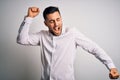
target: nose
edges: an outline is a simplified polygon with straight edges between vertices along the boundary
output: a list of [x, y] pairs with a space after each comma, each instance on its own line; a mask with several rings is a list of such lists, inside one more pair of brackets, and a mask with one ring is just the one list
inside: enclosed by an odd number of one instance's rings
[[56, 21], [54, 21], [54, 25], [57, 26], [58, 26], [58, 22]]

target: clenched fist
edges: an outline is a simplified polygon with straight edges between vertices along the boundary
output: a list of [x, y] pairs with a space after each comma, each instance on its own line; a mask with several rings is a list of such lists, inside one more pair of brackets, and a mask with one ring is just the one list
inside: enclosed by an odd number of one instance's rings
[[120, 75], [119, 74], [116, 68], [111, 68], [113, 69], [110, 69], [109, 77], [112, 79], [118, 79]]
[[35, 7], [29, 7], [27, 17], [32, 17], [32, 18], [36, 17], [39, 13], [40, 12], [39, 8]]

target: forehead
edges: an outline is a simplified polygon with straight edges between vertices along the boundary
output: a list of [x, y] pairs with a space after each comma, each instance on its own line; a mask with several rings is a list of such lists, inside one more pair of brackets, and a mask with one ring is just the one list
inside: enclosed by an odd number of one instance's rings
[[46, 16], [48, 20], [54, 19], [61, 18], [60, 13], [57, 11], [53, 13], [51, 13], [47, 15]]

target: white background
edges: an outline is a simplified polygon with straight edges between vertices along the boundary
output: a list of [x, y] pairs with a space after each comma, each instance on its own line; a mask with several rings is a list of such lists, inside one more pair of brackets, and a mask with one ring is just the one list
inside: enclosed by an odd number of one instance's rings
[[[16, 43], [16, 39], [19, 27], [24, 17], [27, 13], [27, 11], [28, 7], [32, 6], [36, 6], [40, 8], [41, 12], [38, 17], [35, 18], [32, 25], [31, 26], [30, 31], [32, 32], [36, 32], [40, 30], [41, 29], [47, 29], [44, 24], [44, 19], [43, 21], [42, 13], [45, 8], [49, 6], [58, 6], [61, 12], [63, 20], [64, 25], [66, 25], [70, 27], [76, 27], [76, 28], [87, 36], [94, 41], [103, 48], [112, 59], [114, 62], [119, 71], [120, 71], [120, 42], [120, 12], [120, 0], [69, 0], [1, 0], [0, 3], [0, 80], [40, 80], [40, 64], [41, 66], [40, 57], [40, 51], [39, 46], [26, 46], [20, 45]], [[109, 72], [107, 68], [98, 60], [92, 55], [91, 55], [84, 51], [80, 48], [78, 48], [74, 66], [75, 72], [75, 76], [76, 80], [109, 80], [108, 76]]]

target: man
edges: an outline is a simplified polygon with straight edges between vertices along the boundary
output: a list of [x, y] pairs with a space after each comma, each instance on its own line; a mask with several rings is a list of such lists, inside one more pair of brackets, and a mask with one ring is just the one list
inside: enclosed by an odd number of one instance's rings
[[45, 21], [44, 22], [47, 27], [48, 27], [48, 31], [45, 30], [41, 30], [40, 32], [32, 34], [29, 34], [29, 29], [30, 25], [32, 22], [33, 18], [37, 16], [38, 15], [40, 11], [39, 8], [35, 7], [31, 7], [28, 9], [28, 13], [23, 22], [19, 30], [17, 41], [19, 44], [26, 45], [39, 45], [41, 49], [41, 53], [42, 69], [42, 73], [41, 80], [74, 80], [74, 71], [73, 67], [74, 61], [75, 56], [77, 47], [80, 47], [92, 54], [98, 59], [104, 63], [110, 71], [109, 75], [111, 79], [117, 79], [119, 76], [119, 74], [117, 70], [110, 57], [96, 44], [75, 29], [67, 28], [63, 27], [61, 15], [59, 9], [56, 7], [51, 6], [49, 7], [48, 7], [44, 10], [43, 15]]

